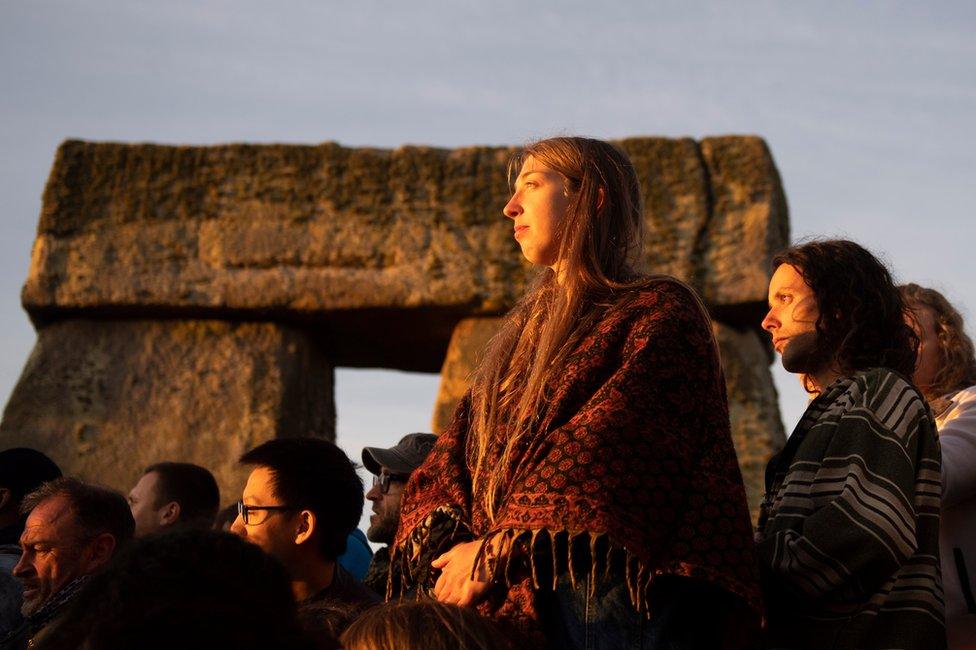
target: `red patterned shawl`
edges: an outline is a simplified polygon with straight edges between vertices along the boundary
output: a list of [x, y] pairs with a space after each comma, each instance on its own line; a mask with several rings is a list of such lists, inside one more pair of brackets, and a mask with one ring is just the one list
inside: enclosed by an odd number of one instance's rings
[[[759, 617], [760, 589], [750, 519], [731, 437], [724, 381], [708, 319], [690, 289], [675, 280], [663, 279], [624, 293], [587, 334], [550, 382], [551, 395], [536, 434], [507, 465], [498, 467], [509, 487], [493, 528], [473, 498], [464, 447], [470, 419], [470, 396], [460, 402], [451, 425], [441, 436], [424, 465], [413, 473], [404, 495], [400, 525], [394, 545], [391, 588], [402, 592], [434, 578], [425, 565], [433, 557], [425, 547], [435, 544], [440, 552], [452, 546], [432, 539], [431, 531], [452, 521], [457, 540], [505, 535], [520, 539], [532, 565], [541, 561], [532, 551], [543, 537], [551, 550], [560, 535], [623, 552], [632, 599], [638, 610], [646, 609], [645, 594], [655, 575], [672, 574], [702, 579], [740, 597]], [[511, 619], [522, 629], [534, 623], [533, 584], [538, 588], [535, 566], [512, 579], [501, 557], [504, 594], [480, 605], [483, 614]]]

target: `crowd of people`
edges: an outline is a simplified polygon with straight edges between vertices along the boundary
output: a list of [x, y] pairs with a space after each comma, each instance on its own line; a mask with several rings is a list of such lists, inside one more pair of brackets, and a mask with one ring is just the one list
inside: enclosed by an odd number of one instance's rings
[[[441, 435], [410, 433], [391, 449], [365, 447], [361, 460], [374, 482], [365, 494], [354, 463], [335, 444], [299, 433], [263, 443], [240, 457], [250, 472], [236, 507], [220, 513], [218, 484], [204, 467], [162, 459], [146, 469], [128, 496], [66, 476], [39, 450], [0, 451], [0, 648], [170, 648], [189, 643], [200, 647], [389, 649], [436, 648], [976, 648], [976, 357], [959, 312], [937, 290], [896, 283], [875, 255], [850, 240], [817, 240], [793, 246], [773, 258], [764, 328], [783, 364], [810, 392], [810, 404], [784, 447], [769, 463], [758, 525], [753, 527], [732, 440], [722, 366], [706, 309], [696, 292], [675, 278], [641, 273], [643, 197], [633, 165], [619, 149], [602, 141], [562, 136], [528, 145], [510, 164], [513, 195], [503, 210], [525, 257], [541, 271], [487, 348], [451, 423]], [[383, 546], [373, 555], [357, 528], [366, 498], [372, 507], [367, 539]]]

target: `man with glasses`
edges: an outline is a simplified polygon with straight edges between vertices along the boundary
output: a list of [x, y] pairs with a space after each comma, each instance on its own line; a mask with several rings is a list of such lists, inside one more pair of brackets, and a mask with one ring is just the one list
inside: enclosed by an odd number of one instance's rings
[[402, 493], [410, 474], [423, 463], [438, 438], [430, 433], [412, 433], [405, 436], [392, 448], [365, 447], [362, 456], [363, 465], [374, 475], [372, 488], [366, 493], [366, 498], [372, 502], [372, 514], [367, 536], [371, 542], [387, 545], [375, 552], [372, 562], [364, 580], [365, 584], [378, 593], [385, 595], [389, 565], [389, 546], [393, 541], [398, 526]]
[[256, 545], [280, 562], [289, 574], [293, 593], [299, 603], [339, 602], [362, 610], [380, 601], [378, 596], [365, 587], [335, 561], [345, 549], [348, 536], [360, 519], [363, 502], [362, 484], [351, 461], [337, 446], [324, 440], [309, 438], [282, 438], [266, 442], [243, 455], [240, 463], [255, 466], [248, 478], [231, 532]]

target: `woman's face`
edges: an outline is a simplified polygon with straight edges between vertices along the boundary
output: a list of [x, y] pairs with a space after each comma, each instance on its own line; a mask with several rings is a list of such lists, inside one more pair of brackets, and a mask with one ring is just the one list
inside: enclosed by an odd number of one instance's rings
[[502, 212], [514, 222], [514, 237], [518, 242], [525, 258], [533, 264], [555, 268], [557, 261], [562, 224], [571, 201], [567, 193], [563, 176], [547, 167], [529, 155], [524, 163], [516, 180], [513, 195]]
[[920, 340], [918, 352], [916, 369], [913, 375], [913, 380], [916, 385], [923, 390], [932, 385], [941, 366], [942, 357], [936, 322], [936, 315], [932, 309], [923, 305], [916, 305], [911, 308], [916, 320], [909, 323], [914, 329]]

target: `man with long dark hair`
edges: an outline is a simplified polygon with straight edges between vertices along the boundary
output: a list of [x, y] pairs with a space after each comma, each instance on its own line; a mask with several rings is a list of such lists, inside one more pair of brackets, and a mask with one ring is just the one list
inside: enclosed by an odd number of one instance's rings
[[769, 639], [771, 647], [809, 648], [945, 648], [942, 582], [939, 569], [940, 457], [933, 420], [923, 397], [910, 381], [919, 340], [905, 321], [905, 305], [886, 268], [871, 253], [853, 242], [832, 239], [794, 247], [776, 256], [769, 291], [770, 310], [761, 325], [768, 331], [787, 371], [801, 375], [808, 390], [816, 395], [782, 451], [770, 461], [766, 471], [766, 494], [759, 520], [758, 548], [766, 593]]

